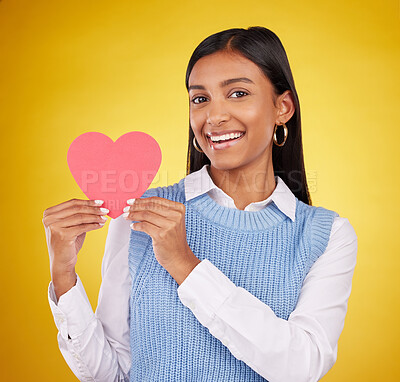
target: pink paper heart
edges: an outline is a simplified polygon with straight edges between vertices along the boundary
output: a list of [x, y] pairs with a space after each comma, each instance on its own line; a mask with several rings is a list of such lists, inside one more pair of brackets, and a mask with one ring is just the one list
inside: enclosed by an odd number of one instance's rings
[[114, 142], [104, 134], [96, 132], [87, 132], [77, 137], [70, 145], [67, 156], [68, 166], [75, 180], [85, 195], [90, 199], [100, 199], [105, 201], [102, 206], [110, 210], [108, 216], [115, 218], [121, 215], [128, 199], [141, 197], [153, 180], [161, 163], [161, 150], [156, 140], [146, 133], [135, 131], [124, 134]]

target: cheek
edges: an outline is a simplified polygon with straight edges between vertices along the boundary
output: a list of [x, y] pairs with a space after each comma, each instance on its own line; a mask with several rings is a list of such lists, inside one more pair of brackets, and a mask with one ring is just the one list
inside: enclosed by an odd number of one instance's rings
[[196, 132], [201, 130], [201, 126], [203, 125], [203, 121], [202, 123], [203, 118], [199, 112], [191, 112], [190, 110], [189, 114], [189, 118], [190, 124], [194, 132], [195, 130]]
[[248, 126], [249, 131], [252, 135], [256, 135], [258, 137], [266, 137], [270, 135], [273, 130], [275, 118], [273, 111], [269, 106], [264, 103], [259, 103], [261, 104], [253, 105], [253, 107], [243, 111], [242, 115], [245, 116], [246, 122]]
[[267, 134], [268, 127], [270, 123], [269, 124], [269, 119], [266, 111], [258, 108], [247, 108], [241, 110], [236, 116], [238, 120], [242, 123], [250, 135], [259, 137]]

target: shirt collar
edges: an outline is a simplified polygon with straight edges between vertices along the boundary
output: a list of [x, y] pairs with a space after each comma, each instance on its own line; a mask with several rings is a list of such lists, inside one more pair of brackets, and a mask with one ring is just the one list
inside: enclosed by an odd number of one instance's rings
[[[208, 165], [206, 164], [199, 170], [187, 175], [185, 178], [185, 196], [187, 201], [205, 193], [213, 194], [218, 193], [223, 197], [232, 199], [215, 185], [210, 176], [207, 169]], [[273, 201], [279, 209], [293, 221], [295, 220], [296, 202], [296, 197], [285, 183], [279, 176], [274, 176], [277, 183], [276, 187], [270, 196], [266, 200], [251, 203], [251, 205], [255, 206], [259, 209], [264, 208], [271, 202]]]

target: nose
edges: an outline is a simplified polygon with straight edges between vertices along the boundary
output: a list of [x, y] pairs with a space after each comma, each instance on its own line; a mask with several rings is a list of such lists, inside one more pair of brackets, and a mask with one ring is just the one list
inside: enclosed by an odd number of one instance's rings
[[207, 123], [211, 125], [212, 126], [219, 126], [224, 122], [228, 121], [230, 119], [230, 115], [226, 109], [226, 107], [224, 107], [223, 102], [213, 101], [213, 103], [209, 108], [207, 118]]

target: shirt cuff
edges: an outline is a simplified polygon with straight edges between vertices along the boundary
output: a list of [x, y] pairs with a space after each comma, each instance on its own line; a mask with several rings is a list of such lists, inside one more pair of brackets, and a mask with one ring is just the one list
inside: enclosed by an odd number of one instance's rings
[[77, 276], [77, 283], [68, 291], [60, 296], [58, 303], [57, 301], [52, 282], [50, 282], [48, 289], [48, 298], [50, 306], [56, 326], [64, 340], [72, 339], [78, 336], [87, 328], [91, 321], [95, 319], [94, 313], [82, 283], [78, 275]]
[[207, 259], [203, 259], [186, 278], [177, 289], [178, 295], [182, 303], [192, 311], [201, 324], [207, 327], [213, 320], [217, 311], [224, 303], [235, 291], [237, 287], [229, 278]]

